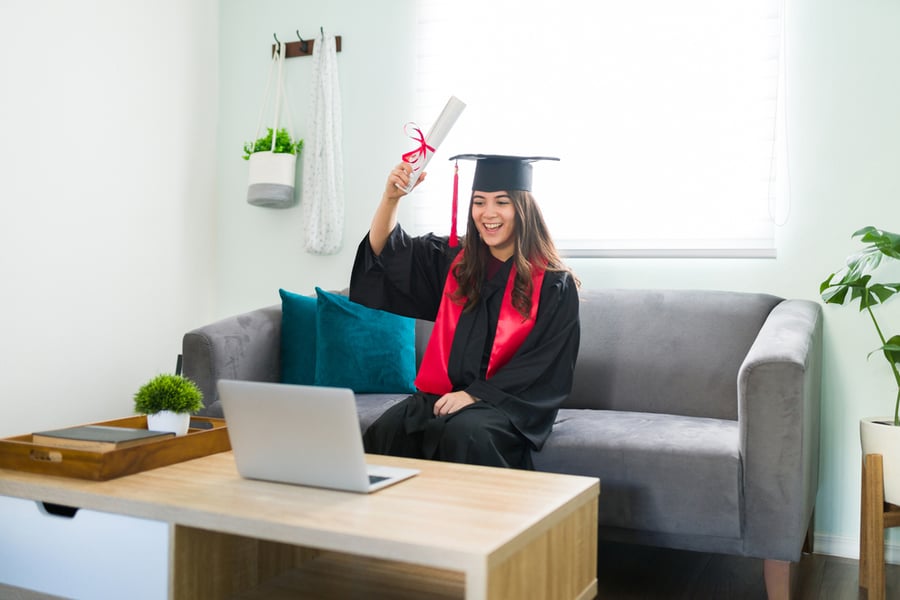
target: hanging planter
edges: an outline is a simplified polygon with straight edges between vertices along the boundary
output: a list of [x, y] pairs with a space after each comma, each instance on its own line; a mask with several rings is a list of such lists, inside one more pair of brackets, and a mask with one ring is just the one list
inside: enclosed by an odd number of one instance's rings
[[[248, 180], [247, 202], [252, 205], [273, 208], [284, 208], [294, 205], [295, 199], [296, 161], [303, 147], [303, 140], [293, 137], [288, 103], [285, 90], [283, 77], [284, 47], [279, 44], [278, 49], [273, 56], [263, 101], [258, 120], [256, 142], [244, 144], [245, 159], [250, 161]], [[276, 87], [274, 98], [273, 126], [267, 129], [267, 135], [259, 137], [273, 76], [277, 70]], [[283, 104], [287, 116], [288, 128], [277, 128]]]
[[286, 129], [279, 129], [275, 137], [275, 144], [272, 143], [272, 129], [269, 127], [267, 136], [257, 139], [254, 144], [245, 144], [245, 159], [249, 161], [247, 201], [252, 205], [277, 208], [293, 205], [295, 195], [296, 161], [303, 147], [303, 140], [293, 141]]

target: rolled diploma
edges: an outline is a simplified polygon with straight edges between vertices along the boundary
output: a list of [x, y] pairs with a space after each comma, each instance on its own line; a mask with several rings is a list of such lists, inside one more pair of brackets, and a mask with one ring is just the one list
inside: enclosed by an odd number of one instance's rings
[[433, 153], [423, 152], [424, 159], [421, 154], [413, 164], [414, 170], [404, 191], [408, 193], [413, 189], [420, 175], [424, 170], [431, 158], [445, 138], [466, 106], [466, 105], [455, 96], [451, 96], [444, 108], [425, 137], [426, 144], [434, 149]]

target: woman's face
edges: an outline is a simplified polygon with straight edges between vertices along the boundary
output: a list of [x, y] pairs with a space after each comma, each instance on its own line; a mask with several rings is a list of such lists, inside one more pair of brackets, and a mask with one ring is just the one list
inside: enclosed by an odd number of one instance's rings
[[489, 192], [473, 191], [471, 215], [480, 237], [490, 250], [493, 256], [500, 260], [505, 261], [512, 256], [515, 250], [515, 209], [511, 200], [506, 191]]

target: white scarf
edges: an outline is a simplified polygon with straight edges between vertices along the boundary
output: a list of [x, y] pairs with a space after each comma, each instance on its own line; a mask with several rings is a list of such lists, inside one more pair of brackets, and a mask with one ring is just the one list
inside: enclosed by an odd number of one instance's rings
[[303, 148], [304, 164], [302, 198], [305, 234], [305, 250], [313, 254], [333, 254], [339, 251], [342, 241], [344, 214], [342, 148], [341, 98], [337, 67], [336, 44], [335, 35], [323, 35], [313, 46], [313, 75], [312, 98], [307, 139]]

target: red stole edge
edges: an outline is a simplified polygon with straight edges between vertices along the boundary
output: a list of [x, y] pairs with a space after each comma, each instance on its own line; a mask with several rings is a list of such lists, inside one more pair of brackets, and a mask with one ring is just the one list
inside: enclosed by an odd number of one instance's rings
[[[441, 395], [454, 391], [448, 373], [449, 357], [456, 329], [465, 301], [454, 302], [452, 296], [459, 287], [453, 272], [463, 255], [462, 251], [457, 254], [449, 269], [436, 319], [415, 382], [417, 389], [424, 392]], [[509, 361], [533, 329], [539, 304], [541, 287], [545, 273], [545, 269], [534, 269], [532, 276], [532, 302], [528, 318], [523, 319], [512, 303], [512, 292], [517, 271], [514, 263], [510, 271], [501, 305], [498, 321], [485, 379], [489, 379]]]

